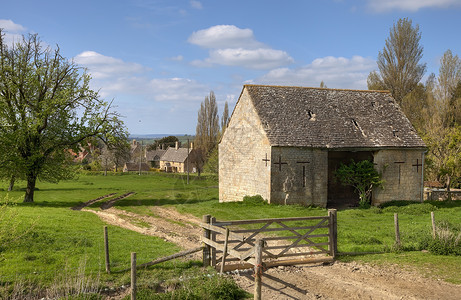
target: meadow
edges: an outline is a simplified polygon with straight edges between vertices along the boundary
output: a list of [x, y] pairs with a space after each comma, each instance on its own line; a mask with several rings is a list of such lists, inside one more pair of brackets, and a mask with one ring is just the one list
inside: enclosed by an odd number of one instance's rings
[[[130, 252], [137, 252], [139, 264], [179, 251], [182, 247], [155, 237], [147, 236], [109, 225], [111, 265], [112, 274], [105, 274], [104, 269], [103, 223], [95, 214], [69, 209], [84, 202], [112, 193], [122, 194], [133, 190], [135, 194], [116, 203], [117, 208], [149, 216], [151, 206], [166, 206], [174, 208], [179, 212], [191, 214], [199, 218], [206, 214], [210, 214], [221, 220], [327, 215], [327, 209], [313, 207], [268, 205], [257, 201], [248, 201], [236, 203], [219, 203], [217, 182], [214, 176], [191, 176], [189, 185], [185, 175], [156, 173], [142, 174], [111, 174], [107, 176], [96, 174], [82, 174], [76, 179], [55, 184], [39, 182], [34, 204], [22, 204], [25, 183], [19, 181], [12, 192], [0, 191], [2, 202], [0, 213], [4, 215], [0, 222], [0, 293], [11, 293], [19, 281], [29, 291], [63, 290], [62, 282], [75, 278], [86, 279], [88, 289], [111, 292], [129, 284], [129, 273], [118, 272], [130, 266]], [[340, 253], [357, 252], [382, 252], [374, 255], [342, 255], [338, 258], [345, 261], [353, 260], [375, 264], [395, 264], [418, 271], [424, 275], [455, 283], [461, 283], [461, 274], [458, 267], [461, 263], [461, 256], [451, 255], [436, 255], [424, 250], [424, 240], [431, 237], [430, 211], [435, 211], [436, 220], [459, 230], [461, 222], [461, 201], [446, 202], [428, 202], [416, 204], [403, 202], [391, 203], [382, 208], [360, 209], [347, 209], [338, 211], [338, 249]], [[198, 261], [175, 260], [140, 271], [141, 292], [147, 294], [146, 299], [155, 299], [152, 293], [159, 292], [155, 297], [166, 296], [172, 298], [171, 294], [165, 294], [165, 286], [184, 286], [184, 282], [178, 285], [178, 278], [187, 274], [192, 278], [198, 278], [210, 270], [203, 270]], [[209, 279], [201, 279], [192, 284], [196, 293], [205, 286], [222, 287], [218, 294], [224, 290], [229, 294], [242, 295], [234, 285], [227, 280], [217, 283]], [[394, 244], [394, 212], [399, 214], [402, 245], [396, 248]], [[72, 294], [72, 287], [67, 287], [66, 293]], [[182, 293], [184, 289], [177, 289], [175, 293]]]

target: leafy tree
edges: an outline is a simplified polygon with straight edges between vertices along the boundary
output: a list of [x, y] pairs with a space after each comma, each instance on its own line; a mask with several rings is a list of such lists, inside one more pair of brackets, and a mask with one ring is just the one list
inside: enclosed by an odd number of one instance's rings
[[167, 136], [155, 141], [153, 144], [149, 145], [148, 150], [155, 150], [161, 146], [163, 145], [166, 147], [174, 147], [176, 142], [180, 141], [179, 140], [176, 136]]
[[371, 201], [371, 194], [374, 187], [380, 187], [383, 182], [381, 179], [381, 175], [376, 171], [372, 162], [367, 160], [356, 162], [353, 160], [348, 164], [340, 164], [340, 167], [336, 170], [335, 175], [343, 185], [347, 185], [351, 186], [358, 192], [359, 196], [359, 207], [366, 207], [370, 205]]
[[441, 126], [434, 128], [428, 132], [424, 139], [429, 149], [429, 152], [427, 158], [431, 167], [431, 172], [434, 172], [438, 179], [445, 179], [448, 192], [450, 191], [453, 181], [460, 180], [461, 178], [461, 126], [450, 127], [446, 128]]
[[450, 99], [454, 92], [458, 84], [461, 80], [461, 59], [456, 55], [453, 56], [451, 50], [447, 50], [444, 54], [440, 60], [439, 74], [438, 79], [438, 88], [437, 95], [439, 100], [444, 101]]
[[205, 100], [201, 104], [200, 109], [198, 113], [198, 117], [196, 129], [196, 135], [195, 140], [196, 148], [202, 149], [204, 156], [208, 157], [209, 153], [216, 147], [220, 129], [219, 126], [219, 119], [215, 94], [212, 90], [209, 95], [205, 97]]
[[404, 18], [397, 21], [390, 30], [390, 34], [386, 41], [382, 52], [379, 51], [377, 65], [378, 63], [379, 74], [374, 71], [369, 74], [367, 82], [370, 89], [385, 89], [390, 91], [397, 103], [401, 104], [404, 97], [415, 88], [425, 73], [426, 68], [426, 64], [419, 63], [423, 55], [423, 47], [419, 44], [421, 36], [418, 24], [413, 28], [411, 20]]
[[123, 124], [119, 119], [117, 113], [111, 111], [111, 105], [100, 99], [98, 93], [89, 88], [90, 76], [74, 63], [61, 56], [59, 46], [54, 50], [49, 47], [45, 47], [37, 35], [23, 36], [22, 40], [11, 46], [6, 45], [3, 33], [0, 29], [0, 125], [0, 150], [11, 149], [7, 153], [0, 151], [0, 162], [8, 162], [1, 165], [1, 170], [14, 164], [18, 178], [28, 181], [23, 202], [33, 202], [36, 183], [37, 179], [53, 182], [57, 182], [72, 175], [71, 169], [72, 159], [68, 149], [78, 152], [79, 144], [89, 137], [98, 137], [107, 140], [109, 136], [117, 134], [119, 128], [123, 128]]

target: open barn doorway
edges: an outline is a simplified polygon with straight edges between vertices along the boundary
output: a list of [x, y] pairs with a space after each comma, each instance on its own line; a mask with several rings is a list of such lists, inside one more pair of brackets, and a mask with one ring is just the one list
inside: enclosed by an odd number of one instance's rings
[[369, 151], [328, 151], [328, 188], [327, 207], [336, 208], [357, 207], [359, 203], [359, 196], [352, 186], [343, 186], [335, 176], [335, 172], [339, 167], [341, 163], [345, 164], [349, 163], [352, 159], [355, 161], [368, 160], [373, 161], [373, 152]]

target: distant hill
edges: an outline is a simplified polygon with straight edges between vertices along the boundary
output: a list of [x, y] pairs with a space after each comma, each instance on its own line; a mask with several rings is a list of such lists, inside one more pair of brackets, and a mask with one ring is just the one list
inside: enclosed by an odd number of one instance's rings
[[144, 141], [144, 144], [149, 144], [154, 143], [154, 141], [162, 138], [168, 136], [176, 136], [181, 143], [185, 144], [189, 138], [189, 141], [193, 141], [195, 137], [194, 135], [182, 134], [130, 134], [129, 136], [129, 140], [134, 140], [132, 139], [140, 140]]

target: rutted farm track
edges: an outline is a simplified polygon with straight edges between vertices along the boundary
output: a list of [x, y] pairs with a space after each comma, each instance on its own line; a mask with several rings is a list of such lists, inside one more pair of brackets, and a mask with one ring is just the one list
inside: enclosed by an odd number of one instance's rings
[[[426, 278], [415, 272], [403, 270], [398, 266], [377, 267], [363, 264], [337, 262], [332, 265], [317, 265], [282, 267], [272, 268], [266, 270], [263, 280], [262, 299], [454, 299], [461, 299], [461, 285], [450, 284], [439, 280]], [[144, 234], [159, 237], [179, 245], [186, 249], [196, 248], [200, 242], [201, 230], [198, 225], [200, 221], [196, 216], [180, 214], [173, 208], [154, 206], [150, 208], [152, 216], [144, 216], [111, 207], [104, 210], [85, 209], [85, 207], [112, 196], [112, 194], [85, 203], [80, 209], [97, 214], [105, 222]], [[253, 283], [254, 279], [250, 270], [232, 274], [235, 281], [245, 290], [253, 293]], [[110, 200], [112, 205], [120, 198], [116, 200]]]

